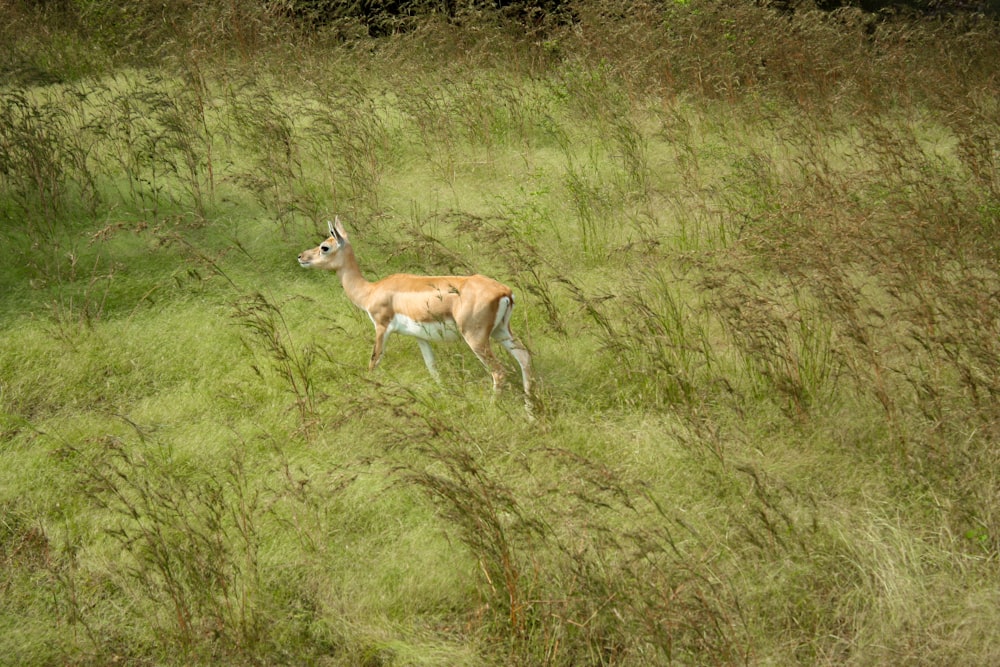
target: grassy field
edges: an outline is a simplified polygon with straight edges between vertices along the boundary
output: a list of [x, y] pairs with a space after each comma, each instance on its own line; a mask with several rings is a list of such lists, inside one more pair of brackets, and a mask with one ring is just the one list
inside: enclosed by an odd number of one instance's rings
[[[117, 17], [126, 40], [111, 44], [16, 5], [6, 8], [0, 121], [0, 664], [21, 665], [705, 665], [992, 665], [1000, 662], [1000, 35], [996, 21], [972, 17], [876, 19], [851, 10], [783, 14], [745, 3], [628, 3], [574, 2], [572, 23], [539, 24], [533, 32], [483, 13], [419, 21], [412, 30], [372, 39], [352, 23], [267, 33], [264, 18], [193, 12], [184, 31], [146, 35]], [[349, 303], [334, 275], [298, 268], [296, 254], [317, 244], [334, 214], [344, 220], [369, 280], [393, 273], [485, 273], [515, 288], [514, 329], [534, 356], [538, 419], [525, 416], [516, 365], [503, 354], [511, 382], [494, 402], [485, 370], [463, 345], [436, 346], [443, 385], [430, 380], [413, 339], [394, 337], [378, 370], [366, 372], [374, 334], [367, 316]]]

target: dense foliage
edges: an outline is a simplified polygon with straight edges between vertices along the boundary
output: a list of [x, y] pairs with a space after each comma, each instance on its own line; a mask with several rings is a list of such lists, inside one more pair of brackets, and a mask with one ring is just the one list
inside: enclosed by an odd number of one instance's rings
[[[559, 2], [242, 2], [66, 0], [0, 5], [0, 272], [0, 662], [22, 665], [301, 665], [998, 664], [1000, 655], [1000, 104], [1000, 27], [977, 11], [918, 15], [745, 2], [574, 0]], [[517, 294], [514, 327], [535, 356], [537, 421], [526, 419], [517, 381], [493, 400], [487, 375], [467, 349], [438, 347], [443, 385], [430, 381], [413, 341], [393, 339], [380, 369], [367, 373], [372, 324], [347, 302], [334, 276], [300, 270], [295, 260], [337, 214], [346, 223], [366, 274], [484, 272], [511, 285]]]

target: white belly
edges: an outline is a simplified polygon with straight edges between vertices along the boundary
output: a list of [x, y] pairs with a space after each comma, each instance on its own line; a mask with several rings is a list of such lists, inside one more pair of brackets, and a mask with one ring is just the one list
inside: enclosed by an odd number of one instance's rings
[[389, 331], [411, 336], [428, 341], [456, 341], [460, 336], [453, 320], [449, 319], [440, 321], [420, 322], [401, 314], [396, 313], [389, 326]]

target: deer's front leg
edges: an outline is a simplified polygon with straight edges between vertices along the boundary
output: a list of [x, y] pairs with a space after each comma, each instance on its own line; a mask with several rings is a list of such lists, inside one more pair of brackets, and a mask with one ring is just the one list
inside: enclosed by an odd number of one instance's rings
[[434, 356], [432, 347], [427, 341], [418, 338], [417, 341], [421, 351], [427, 368], [434, 381], [440, 384], [441, 380], [440, 376], [435, 366]]
[[369, 371], [374, 370], [381, 358], [384, 351], [385, 342], [388, 338], [390, 332], [387, 326], [375, 324], [375, 342], [369, 365]]

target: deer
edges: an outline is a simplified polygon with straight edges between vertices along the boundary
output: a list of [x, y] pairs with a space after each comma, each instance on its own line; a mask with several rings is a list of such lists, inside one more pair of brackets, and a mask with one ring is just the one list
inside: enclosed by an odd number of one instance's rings
[[368, 368], [370, 373], [378, 366], [390, 335], [396, 333], [416, 338], [427, 369], [433, 379], [440, 385], [442, 379], [436, 368], [431, 342], [463, 340], [492, 376], [494, 396], [500, 391], [505, 375], [503, 367], [490, 348], [494, 340], [507, 350], [520, 367], [526, 406], [530, 418], [532, 414], [531, 356], [527, 350], [517, 339], [509, 328], [515, 300], [511, 288], [484, 275], [456, 276], [428, 276], [408, 274], [394, 274], [370, 283], [362, 274], [353, 246], [337, 215], [334, 222], [328, 222], [329, 237], [318, 246], [301, 252], [297, 257], [300, 267], [332, 271], [336, 273], [349, 300], [368, 315], [375, 328], [375, 341]]

